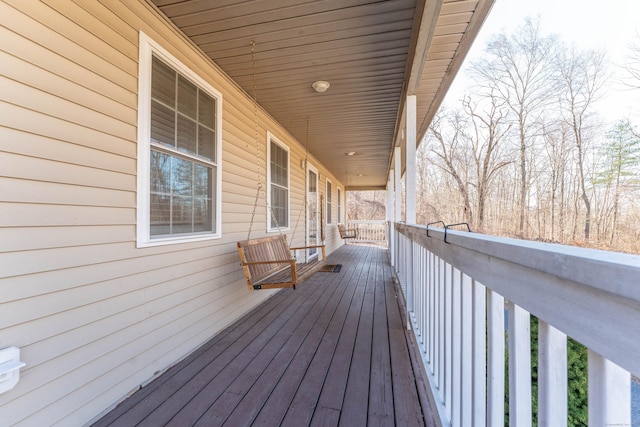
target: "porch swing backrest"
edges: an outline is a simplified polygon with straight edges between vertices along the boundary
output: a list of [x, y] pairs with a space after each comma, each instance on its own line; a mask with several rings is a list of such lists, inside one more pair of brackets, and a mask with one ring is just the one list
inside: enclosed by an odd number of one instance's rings
[[254, 283], [258, 282], [285, 268], [293, 268], [295, 261], [291, 255], [284, 235], [267, 237], [242, 241], [237, 243], [240, 256], [247, 279]]

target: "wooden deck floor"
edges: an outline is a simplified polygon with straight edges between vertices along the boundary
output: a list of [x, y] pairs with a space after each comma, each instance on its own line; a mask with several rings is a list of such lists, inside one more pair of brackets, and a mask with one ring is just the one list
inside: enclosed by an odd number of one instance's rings
[[283, 290], [126, 400], [93, 425], [98, 426], [246, 426], [255, 425], [278, 426], [413, 426], [432, 425], [431, 411], [426, 403], [424, 385], [413, 372], [407, 338], [398, 304], [386, 250], [378, 246], [353, 244], [344, 246], [329, 257], [328, 263], [343, 264], [340, 273], [318, 272], [294, 290]]

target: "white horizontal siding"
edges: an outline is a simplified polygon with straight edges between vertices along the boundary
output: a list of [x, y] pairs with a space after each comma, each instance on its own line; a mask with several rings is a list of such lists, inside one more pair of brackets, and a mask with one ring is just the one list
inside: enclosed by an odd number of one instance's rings
[[[305, 173], [300, 160], [307, 158], [318, 164], [305, 150], [304, 141], [298, 142], [259, 108], [256, 160], [256, 126], [253, 101], [188, 43], [157, 12], [143, 1], [83, 2], [27, 2], [12, 0], [0, 3], [0, 36], [3, 42], [0, 63], [0, 346], [17, 345], [27, 365], [16, 388], [0, 396], [2, 422], [11, 425], [77, 425], [87, 422], [186, 355], [272, 293], [247, 291], [238, 262], [235, 241], [246, 238], [255, 198], [258, 175], [266, 191], [266, 134], [269, 130], [290, 148], [291, 202], [289, 238], [295, 233], [294, 245], [303, 245], [305, 232]], [[137, 68], [139, 31], [143, 31], [223, 93], [222, 238], [218, 240], [136, 249]], [[252, 236], [266, 235], [266, 209], [263, 192], [258, 204]], [[333, 227], [326, 231], [330, 250], [341, 244]], [[319, 164], [321, 192], [327, 171]], [[334, 189], [334, 218], [337, 208]], [[329, 176], [336, 189], [337, 180]]]

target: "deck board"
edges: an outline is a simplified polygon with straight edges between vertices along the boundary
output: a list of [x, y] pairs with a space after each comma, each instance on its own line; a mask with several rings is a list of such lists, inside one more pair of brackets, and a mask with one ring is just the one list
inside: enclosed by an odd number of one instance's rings
[[424, 387], [413, 372], [407, 337], [397, 300], [387, 253], [377, 245], [346, 245], [331, 255], [327, 262], [343, 264], [340, 273], [316, 273], [296, 289], [282, 290], [122, 403], [95, 423], [94, 426], [215, 426], [219, 425], [236, 426], [263, 425], [270, 426], [336, 426], [395, 425], [410, 426], [431, 425], [423, 420], [432, 414], [426, 403]]

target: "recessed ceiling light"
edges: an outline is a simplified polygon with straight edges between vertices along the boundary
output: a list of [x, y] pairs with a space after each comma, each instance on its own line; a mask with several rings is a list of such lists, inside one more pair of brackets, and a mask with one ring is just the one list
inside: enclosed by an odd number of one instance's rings
[[325, 92], [330, 87], [330, 83], [327, 81], [320, 80], [315, 82], [311, 85], [316, 92], [321, 93]]
[[346, 152], [345, 155], [349, 156], [353, 156], [357, 153], [354, 151], [349, 151], [351, 152]]
[[361, 174], [358, 174], [357, 177], [362, 177], [365, 175]]

